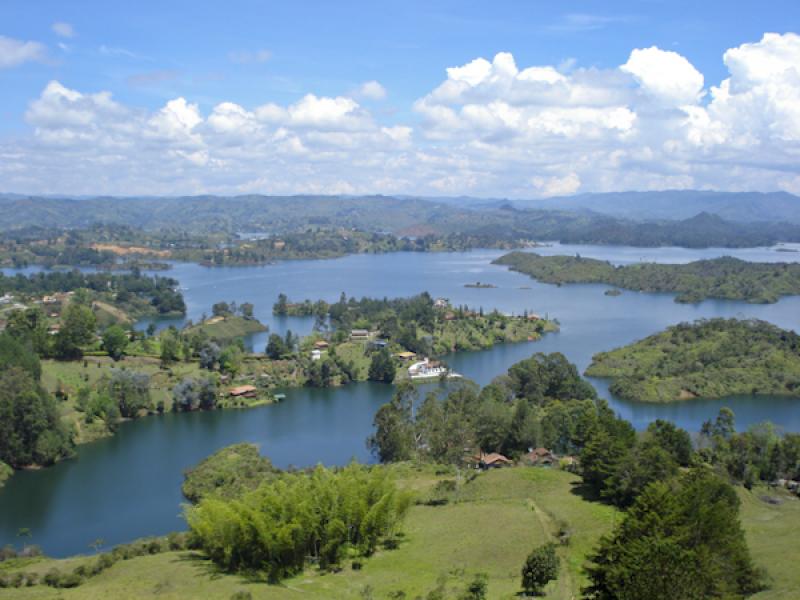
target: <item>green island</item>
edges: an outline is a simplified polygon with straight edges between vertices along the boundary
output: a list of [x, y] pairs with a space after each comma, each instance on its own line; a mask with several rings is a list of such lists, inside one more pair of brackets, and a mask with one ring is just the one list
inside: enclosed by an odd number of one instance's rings
[[782, 296], [800, 294], [800, 263], [755, 263], [728, 257], [697, 261], [684, 264], [668, 264], [646, 263], [616, 266], [607, 261], [576, 256], [543, 256], [533, 253], [516, 251], [505, 255], [495, 260], [493, 264], [504, 265], [515, 271], [528, 275], [542, 282], [558, 285], [576, 283], [600, 283], [634, 291], [676, 293], [675, 302], [694, 303], [710, 298], [742, 300], [752, 303], [775, 303]]
[[172, 315], [186, 307], [174, 280], [141, 275], [84, 274], [75, 271], [0, 278], [0, 290], [8, 290], [0, 312], [4, 329], [0, 336], [0, 434], [0, 479], [7, 479], [10, 469], [50, 465], [73, 454], [74, 446], [115, 434], [121, 421], [170, 412], [252, 407], [280, 400], [279, 389], [304, 386], [328, 387], [369, 380], [388, 383], [457, 377], [435, 357], [452, 352], [488, 348], [496, 344], [538, 340], [544, 333], [558, 329], [555, 323], [528, 312], [516, 317], [458, 307], [425, 294], [405, 299], [348, 299], [343, 295], [337, 303], [290, 303], [282, 294], [273, 309], [280, 314], [315, 314], [315, 331], [307, 337], [271, 334], [263, 352], [246, 350], [243, 338], [268, 329], [255, 318], [252, 303], [218, 302], [211, 307], [211, 315], [178, 329], [172, 326], [158, 332], [153, 323], [143, 332], [132, 328], [138, 316]]
[[186, 473], [183, 490], [191, 504], [184, 507], [189, 530], [105, 549], [99, 539], [92, 554], [55, 560], [41, 555], [35, 546], [5, 547], [0, 555], [0, 598], [136, 598], [155, 594], [173, 598], [208, 597], [269, 600], [300, 594], [310, 598], [410, 598], [467, 600], [529, 596], [549, 598], [724, 598], [792, 599], [798, 581], [793, 555], [800, 518], [800, 503], [788, 490], [763, 484], [777, 478], [800, 479], [800, 434], [779, 435], [767, 424], [737, 433], [734, 416], [727, 408], [703, 428], [697, 450], [687, 432], [666, 421], [655, 421], [641, 434], [612, 412], [561, 354], [534, 354], [482, 389], [468, 382], [458, 383], [439, 398], [434, 391], [421, 402], [416, 387], [404, 383], [375, 416], [375, 431], [369, 442], [382, 464], [283, 471], [275, 468], [252, 444], [238, 444], [219, 451]]
[[768, 394], [800, 397], [800, 336], [763, 321], [730, 319], [711, 319], [671, 326], [664, 331], [624, 347], [595, 355], [585, 374], [589, 376], [612, 378], [610, 391], [625, 399], [652, 402], [669, 402], [697, 397], [716, 398], [739, 394]]

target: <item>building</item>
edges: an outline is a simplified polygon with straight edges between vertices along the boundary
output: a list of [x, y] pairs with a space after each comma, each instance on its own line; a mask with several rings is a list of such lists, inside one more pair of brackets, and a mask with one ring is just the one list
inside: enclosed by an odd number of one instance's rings
[[364, 341], [369, 339], [369, 331], [364, 329], [352, 329], [350, 336], [351, 340], [358, 341]]
[[512, 465], [513, 461], [501, 454], [497, 453], [488, 453], [480, 452], [480, 453], [469, 458], [468, 462], [472, 463], [476, 468], [483, 469], [498, 468]]
[[317, 361], [321, 359], [322, 354], [321, 350], [317, 349], [315, 349], [311, 351], [311, 360], [313, 361]]
[[529, 449], [529, 451], [523, 458], [524, 461], [532, 465], [545, 466], [551, 466], [558, 463], [558, 456], [546, 448], [541, 447], [534, 449]]
[[445, 308], [449, 305], [449, 301], [445, 298], [436, 298], [434, 301], [434, 307], [437, 308]]
[[412, 360], [416, 358], [416, 354], [413, 352], [408, 351], [404, 351], [396, 354], [395, 356], [401, 360], [404, 361]]
[[250, 385], [245, 385], [232, 388], [229, 392], [229, 396], [236, 398], [255, 398], [257, 395], [257, 387]]
[[423, 360], [415, 363], [408, 367], [408, 372], [409, 376], [412, 380], [419, 379], [424, 379], [437, 378], [445, 376], [449, 378], [456, 378], [462, 376], [455, 373], [451, 373], [448, 368], [438, 361], [432, 361], [427, 358]]
[[329, 348], [329, 342], [328, 342], [324, 340], [320, 340], [315, 342], [314, 343], [314, 348], [320, 350], [325, 350]]

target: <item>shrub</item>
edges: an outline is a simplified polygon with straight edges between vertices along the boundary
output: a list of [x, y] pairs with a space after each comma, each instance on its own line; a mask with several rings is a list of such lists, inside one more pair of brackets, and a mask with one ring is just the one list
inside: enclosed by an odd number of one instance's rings
[[553, 543], [549, 543], [535, 549], [528, 557], [522, 569], [522, 586], [525, 593], [534, 595], [540, 593], [544, 587], [548, 582], [557, 578], [559, 567], [559, 560]]

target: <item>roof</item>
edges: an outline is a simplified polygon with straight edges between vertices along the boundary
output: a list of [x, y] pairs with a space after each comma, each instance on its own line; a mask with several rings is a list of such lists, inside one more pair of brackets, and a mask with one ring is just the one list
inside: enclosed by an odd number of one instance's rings
[[369, 331], [364, 329], [355, 329], [351, 330], [351, 335], [361, 335], [365, 336], [369, 335]]
[[402, 358], [412, 358], [416, 356], [417, 355], [413, 352], [408, 351], [404, 351], [402, 352], [398, 352], [395, 356]]
[[249, 393], [253, 393], [257, 391], [257, 387], [250, 385], [244, 385], [233, 388], [229, 391], [230, 395], [235, 396], [243, 395]]
[[320, 340], [314, 343], [314, 346], [319, 348], [328, 347], [329, 345], [328, 341]]
[[485, 454], [481, 453], [480, 462], [487, 464], [492, 464], [500, 462], [503, 463], [511, 463], [512, 461], [503, 455], [498, 453], [491, 453]]

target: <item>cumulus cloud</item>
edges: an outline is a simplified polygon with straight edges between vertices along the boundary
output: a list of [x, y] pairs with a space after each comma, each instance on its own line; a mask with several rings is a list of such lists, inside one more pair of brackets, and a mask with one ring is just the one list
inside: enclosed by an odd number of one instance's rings
[[382, 100], [386, 98], [387, 92], [385, 88], [378, 82], [373, 80], [364, 83], [358, 87], [354, 94], [356, 97], [371, 100]]
[[55, 22], [51, 27], [53, 31], [57, 35], [61, 37], [68, 38], [73, 38], [75, 35], [75, 31], [72, 25], [68, 23], [64, 22]]
[[0, 142], [0, 187], [31, 192], [90, 193], [361, 193], [462, 194], [514, 197], [539, 197], [590, 191], [683, 188], [786, 190], [800, 193], [800, 36], [767, 34], [760, 40], [729, 49], [722, 57], [730, 75], [716, 85], [707, 85], [702, 74], [682, 55], [655, 47], [633, 49], [616, 67], [600, 69], [571, 64], [567, 69], [545, 64], [519, 65], [511, 53], [502, 52], [490, 58], [481, 57], [444, 69], [442, 81], [412, 104], [413, 115], [394, 118], [373, 114], [360, 101], [380, 99], [386, 91], [373, 80], [347, 95], [330, 96], [308, 93], [288, 103], [265, 102], [248, 107], [227, 100], [205, 110], [191, 97], [175, 97], [154, 111], [121, 104], [107, 91], [81, 91], [53, 80], [29, 106], [26, 115], [32, 135]]
[[31, 41], [24, 41], [0, 35], [0, 69], [15, 67], [26, 62], [42, 62], [46, 60], [47, 56], [47, 51], [45, 46], [39, 42]]

